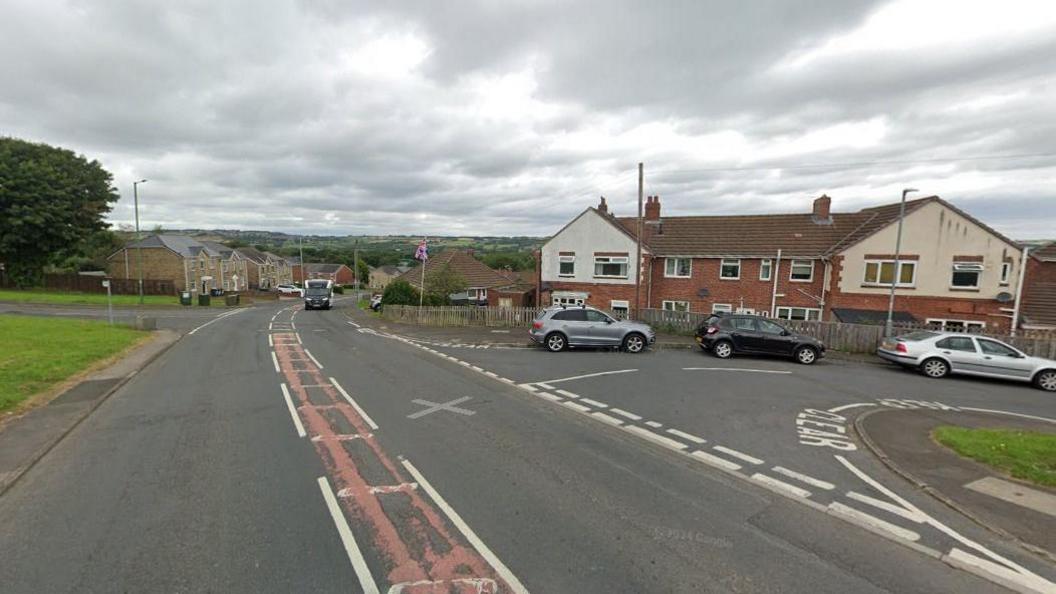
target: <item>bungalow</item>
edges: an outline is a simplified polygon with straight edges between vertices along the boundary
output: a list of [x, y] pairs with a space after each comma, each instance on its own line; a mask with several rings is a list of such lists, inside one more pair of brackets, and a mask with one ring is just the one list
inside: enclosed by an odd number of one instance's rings
[[[476, 259], [470, 251], [456, 250], [446, 250], [427, 260], [424, 271], [427, 278], [430, 274], [448, 268], [464, 280], [467, 287], [464, 293], [453, 295], [451, 300], [478, 305], [489, 305], [489, 291], [514, 284], [510, 279]], [[420, 265], [397, 276], [395, 280], [403, 280], [420, 290], [422, 285], [422, 270]]]

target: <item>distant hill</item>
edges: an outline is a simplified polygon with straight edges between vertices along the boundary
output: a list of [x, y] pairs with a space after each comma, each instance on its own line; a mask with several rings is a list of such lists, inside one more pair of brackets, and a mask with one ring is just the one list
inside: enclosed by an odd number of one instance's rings
[[[429, 248], [438, 250], [453, 247], [485, 252], [514, 252], [531, 251], [540, 247], [547, 238], [521, 236], [511, 237], [487, 236], [429, 236]], [[358, 239], [359, 248], [374, 251], [413, 251], [422, 236], [398, 235], [333, 236], [315, 235], [303, 235], [304, 244], [337, 248], [352, 248]], [[230, 229], [182, 229], [166, 231], [173, 233], [186, 234], [197, 238], [218, 241], [236, 240], [249, 245], [266, 245], [277, 249], [294, 247], [299, 244], [300, 236], [280, 232]]]

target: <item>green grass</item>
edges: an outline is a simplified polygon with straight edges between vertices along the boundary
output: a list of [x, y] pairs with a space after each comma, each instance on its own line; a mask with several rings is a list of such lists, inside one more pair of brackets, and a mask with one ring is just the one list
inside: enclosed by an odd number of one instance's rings
[[[24, 303], [61, 304], [82, 304], [107, 305], [107, 294], [68, 292], [52, 292], [40, 290], [10, 290], [0, 289], [0, 301]], [[179, 305], [178, 298], [174, 296], [146, 295], [144, 299], [144, 305]], [[139, 301], [138, 295], [112, 295], [112, 302], [114, 306], [123, 306], [138, 305]], [[221, 305], [224, 300], [220, 299]]]
[[937, 442], [950, 448], [959, 454], [1007, 473], [1014, 477], [1032, 482], [1038, 485], [1056, 487], [1056, 434], [1014, 430], [992, 429], [971, 429], [948, 426], [942, 426], [934, 429], [933, 436]]
[[116, 354], [143, 338], [148, 333], [121, 326], [110, 326], [104, 322], [80, 320], [15, 316], [0, 316], [0, 411], [9, 409], [35, 394], [44, 391], [89, 367], [96, 362]]

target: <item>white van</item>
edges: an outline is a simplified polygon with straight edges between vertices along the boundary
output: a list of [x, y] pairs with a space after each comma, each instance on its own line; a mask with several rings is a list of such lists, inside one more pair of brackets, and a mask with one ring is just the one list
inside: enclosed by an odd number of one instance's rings
[[333, 281], [322, 279], [311, 279], [306, 281], [304, 293], [305, 310], [318, 309], [331, 309], [333, 296]]

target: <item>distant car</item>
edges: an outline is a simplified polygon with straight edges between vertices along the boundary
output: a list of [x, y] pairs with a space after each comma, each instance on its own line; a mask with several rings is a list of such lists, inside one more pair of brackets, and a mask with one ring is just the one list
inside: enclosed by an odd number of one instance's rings
[[989, 337], [943, 332], [919, 331], [882, 341], [877, 353], [881, 358], [922, 372], [926, 377], [941, 378], [952, 373], [1014, 380], [1033, 383], [1037, 388], [1056, 393], [1056, 361], [1030, 356], [1007, 344]]
[[719, 358], [726, 359], [736, 354], [766, 354], [787, 356], [802, 364], [809, 365], [824, 357], [826, 348], [822, 342], [812, 337], [800, 335], [769, 319], [754, 315], [742, 314], [731, 314], [727, 315], [713, 314], [706, 319], [696, 332], [695, 337], [699, 346]]
[[303, 289], [292, 284], [281, 284], [276, 286], [276, 288], [280, 294], [285, 295], [292, 295], [303, 296]]
[[558, 352], [570, 347], [619, 347], [630, 353], [640, 353], [655, 341], [656, 335], [652, 328], [644, 323], [617, 319], [602, 311], [589, 306], [554, 306], [543, 310], [533, 321], [529, 334], [532, 340], [553, 352]]

